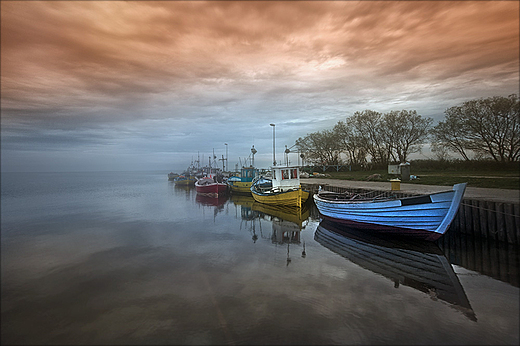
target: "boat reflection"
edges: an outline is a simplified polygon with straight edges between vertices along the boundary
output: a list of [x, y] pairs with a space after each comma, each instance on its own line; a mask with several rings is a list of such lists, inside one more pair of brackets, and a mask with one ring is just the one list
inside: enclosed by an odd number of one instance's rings
[[[258, 211], [254, 211], [252, 207], [255, 201], [251, 195], [232, 194], [230, 198], [234, 205], [240, 209], [240, 217], [241, 221], [240, 225], [240, 229], [246, 228], [250, 231], [254, 244], [258, 240], [257, 227], [260, 234], [263, 239], [262, 226], [259, 220], [260, 215]], [[238, 218], [238, 214], [236, 217]]]
[[170, 181], [169, 180], [168, 184], [173, 187], [176, 191], [191, 191], [194, 187], [195, 186], [187, 185], [179, 185], [174, 183]]
[[233, 205], [238, 206], [240, 207], [241, 215], [241, 219], [246, 220], [251, 220], [255, 218], [255, 214], [252, 209], [252, 206], [255, 201], [251, 195], [237, 194], [233, 194], [230, 196], [230, 200], [235, 204]]
[[301, 232], [306, 226], [310, 213], [309, 209], [305, 207], [298, 208], [294, 207], [285, 207], [268, 205], [256, 202], [252, 206], [252, 210], [258, 212], [259, 217], [271, 221], [273, 230], [271, 239], [273, 243], [281, 244], [290, 243], [300, 243]]
[[444, 253], [447, 258], [451, 263], [493, 278], [512, 285], [515, 287], [520, 287], [520, 248], [515, 244], [497, 240], [491, 237], [483, 236], [477, 233], [467, 233], [459, 228], [459, 224], [455, 226], [440, 239], [435, 242]]
[[473, 322], [477, 319], [462, 286], [449, 262], [437, 245], [431, 242], [411, 240], [407, 239], [393, 238], [375, 233], [368, 233], [352, 229], [326, 220], [322, 220], [316, 230], [314, 238], [318, 243], [358, 265], [375, 273], [380, 274], [392, 280], [397, 289], [401, 284], [428, 294], [435, 300], [447, 302], [452, 307], [460, 311]]
[[193, 187], [189, 185], [179, 185], [174, 183], [174, 181], [168, 181], [169, 186], [171, 194], [174, 195], [184, 195], [187, 201], [188, 200], [189, 200], [191, 195], [191, 191], [194, 186]]
[[216, 197], [211, 196], [207, 195], [196, 194], [195, 199], [197, 203], [204, 209], [207, 207], [213, 207], [213, 218], [215, 221], [216, 215], [225, 210], [225, 205], [228, 199], [228, 195], [220, 195]]
[[223, 195], [225, 196], [220, 195], [217, 197], [206, 195], [197, 194], [196, 197], [196, 202], [203, 205], [208, 206], [223, 206], [226, 202], [228, 200], [228, 196]]
[[[310, 214], [310, 208], [305, 205], [301, 208], [293, 207], [286, 207], [264, 204], [255, 201], [252, 196], [232, 196], [231, 198], [234, 203], [240, 207], [240, 216], [242, 220], [247, 226], [252, 235], [253, 242], [255, 242], [260, 238], [265, 239], [276, 245], [283, 245], [287, 244], [287, 265], [291, 262], [289, 251], [289, 246], [292, 244], [303, 245], [302, 257], [306, 257], [305, 247], [305, 243], [302, 239], [302, 232], [307, 226]], [[264, 236], [262, 227], [266, 227], [266, 223], [271, 226], [271, 231], [269, 236]], [[260, 236], [256, 233], [259, 232]]]

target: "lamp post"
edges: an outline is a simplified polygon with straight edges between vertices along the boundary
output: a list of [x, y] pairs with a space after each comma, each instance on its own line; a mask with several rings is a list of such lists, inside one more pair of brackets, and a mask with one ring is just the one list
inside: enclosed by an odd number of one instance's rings
[[275, 151], [275, 124], [270, 123], [272, 124], [269, 125], [273, 127], [273, 166], [276, 166]]
[[254, 156], [257, 152], [258, 151], [254, 148], [254, 144], [251, 149], [252, 155], [252, 162], [251, 166], [254, 167]]
[[289, 151], [291, 150], [287, 148], [287, 145], [285, 145], [285, 155], [286, 165], [289, 166], [289, 156], [288, 156], [291, 151]]
[[226, 168], [226, 172], [228, 169], [228, 144], [226, 143], [224, 143], [226, 147], [226, 166], [225, 164]]

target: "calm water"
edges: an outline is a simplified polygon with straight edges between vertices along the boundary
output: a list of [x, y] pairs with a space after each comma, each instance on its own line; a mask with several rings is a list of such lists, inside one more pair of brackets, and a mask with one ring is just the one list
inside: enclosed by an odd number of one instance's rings
[[[350, 234], [338, 234], [331, 225], [321, 222], [312, 203], [299, 215], [282, 210], [270, 210], [253, 203], [251, 198], [203, 199], [193, 189], [181, 188], [167, 181], [167, 173], [4, 173], [1, 178], [1, 344], [401, 344], [519, 344], [519, 280], [494, 278], [450, 260], [436, 247], [365, 238]], [[502, 257], [511, 259], [502, 271], [518, 274], [518, 254], [507, 247]]]

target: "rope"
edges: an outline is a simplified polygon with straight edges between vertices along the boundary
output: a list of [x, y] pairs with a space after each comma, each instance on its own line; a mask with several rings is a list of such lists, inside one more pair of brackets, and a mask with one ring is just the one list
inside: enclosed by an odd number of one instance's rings
[[504, 212], [487, 208], [482, 207], [469, 204], [462, 202], [461, 205], [468, 206], [482, 210], [484, 210], [492, 212], [499, 214], [501, 214], [513, 217], [520, 217], [520, 215], [517, 215]]

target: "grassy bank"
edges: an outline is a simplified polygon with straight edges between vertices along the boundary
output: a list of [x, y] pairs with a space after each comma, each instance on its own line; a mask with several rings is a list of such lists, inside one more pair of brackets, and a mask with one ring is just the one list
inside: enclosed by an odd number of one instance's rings
[[[467, 182], [469, 186], [476, 187], [507, 189], [513, 189], [520, 190], [520, 173], [518, 169], [518, 165], [513, 165], [501, 166], [491, 162], [482, 162], [474, 164], [460, 163], [434, 164], [426, 162], [411, 162], [411, 175], [416, 176], [417, 178], [403, 183], [431, 185], [442, 185], [449, 186], [458, 183]], [[325, 172], [328, 178], [347, 180], [364, 181], [368, 180], [368, 177], [377, 173], [382, 177], [373, 181], [387, 181], [398, 176], [388, 174], [388, 169], [375, 169], [367, 171], [358, 170], [338, 172], [332, 171]], [[318, 179], [328, 179], [326, 177]]]

